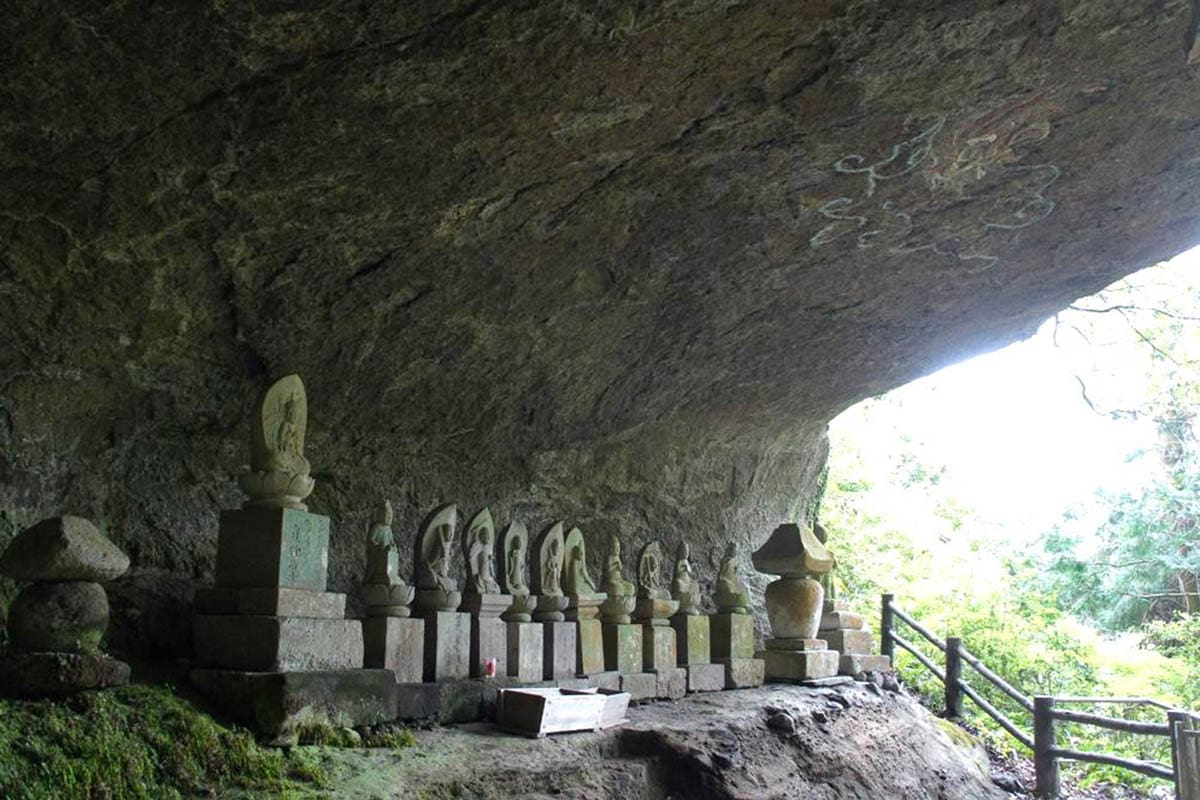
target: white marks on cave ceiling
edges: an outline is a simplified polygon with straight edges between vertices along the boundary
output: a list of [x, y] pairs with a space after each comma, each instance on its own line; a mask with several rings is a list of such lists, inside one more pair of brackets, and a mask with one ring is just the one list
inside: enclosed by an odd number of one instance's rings
[[1003, 241], [1047, 218], [1056, 209], [1051, 190], [1062, 174], [1058, 166], [1051, 163], [1022, 163], [1032, 148], [1051, 134], [1050, 117], [1059, 110], [1052, 102], [1052, 91], [1008, 100], [987, 112], [955, 123], [945, 115], [907, 117], [901, 139], [885, 145], [876, 159], [858, 152], [843, 155], [831, 167], [847, 190], [845, 194], [820, 202], [815, 209], [828, 222], [808, 240], [813, 249], [852, 242], [856, 249], [898, 255], [927, 252], [967, 265], [972, 273], [989, 269], [1001, 260], [996, 253]]

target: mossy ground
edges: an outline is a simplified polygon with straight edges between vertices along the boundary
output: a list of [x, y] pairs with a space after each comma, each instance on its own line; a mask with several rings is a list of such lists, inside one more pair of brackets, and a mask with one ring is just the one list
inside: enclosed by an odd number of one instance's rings
[[[298, 798], [322, 796], [329, 783], [319, 748], [297, 747], [284, 750], [260, 746], [248, 731], [223, 726], [163, 686], [133, 686], [102, 692], [86, 692], [62, 700], [0, 700], [0, 796], [9, 800], [110, 800], [232, 796]], [[313, 744], [357, 744], [380, 747], [403, 747], [412, 744], [411, 734], [398, 728], [360, 734], [356, 742], [331, 741], [328, 736], [311, 736]]]

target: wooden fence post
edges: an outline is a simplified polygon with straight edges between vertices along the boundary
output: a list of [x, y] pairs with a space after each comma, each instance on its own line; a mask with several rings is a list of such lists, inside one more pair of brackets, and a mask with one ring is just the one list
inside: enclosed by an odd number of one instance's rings
[[945, 716], [951, 719], [962, 717], [963, 711], [962, 693], [960, 686], [962, 667], [961, 649], [962, 641], [960, 637], [946, 637], [946, 653], [944, 690]]
[[892, 637], [893, 620], [892, 605], [895, 596], [890, 593], [884, 593], [882, 597], [880, 636], [880, 654], [892, 660], [893, 666], [895, 665], [894, 648]]
[[1038, 797], [1051, 800], [1060, 796], [1060, 781], [1058, 760], [1054, 753], [1056, 742], [1053, 712], [1055, 702], [1053, 696], [1034, 696], [1034, 756], [1036, 779], [1036, 793]]
[[1176, 796], [1177, 800], [1200, 800], [1200, 761], [1197, 757], [1197, 738], [1188, 734], [1195, 727], [1191, 716], [1182, 710], [1168, 711], [1168, 722], [1171, 734], [1172, 754]]

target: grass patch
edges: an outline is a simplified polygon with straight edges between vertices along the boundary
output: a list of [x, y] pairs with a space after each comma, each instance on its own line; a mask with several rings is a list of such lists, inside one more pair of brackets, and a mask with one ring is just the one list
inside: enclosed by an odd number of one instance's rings
[[209, 795], [223, 789], [243, 789], [273, 797], [302, 795], [325, 786], [329, 780], [314, 755], [295, 748], [286, 752], [259, 746], [248, 731], [223, 727], [162, 686], [131, 686], [102, 692], [85, 692], [60, 700], [0, 700], [0, 796], [12, 800], [42, 800], [46, 798], [92, 800], [113, 798], [158, 800]]

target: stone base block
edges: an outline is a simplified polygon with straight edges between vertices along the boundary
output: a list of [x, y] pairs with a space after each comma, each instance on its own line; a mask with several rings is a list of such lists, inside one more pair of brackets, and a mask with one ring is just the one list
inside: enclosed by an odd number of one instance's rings
[[329, 517], [289, 508], [245, 508], [221, 512], [215, 575], [215, 582], [218, 587], [289, 587], [324, 592], [326, 587], [329, 537]]
[[620, 674], [620, 691], [630, 693], [632, 701], [643, 701], [656, 699], [658, 690], [658, 679], [655, 674], [642, 672]]
[[822, 636], [827, 641], [829, 649], [845, 654], [858, 654], [867, 655], [871, 654], [874, 648], [874, 642], [872, 632], [865, 630], [839, 630], [825, 632]]
[[769, 638], [764, 641], [765, 648], [773, 650], [803, 651], [813, 651], [830, 649], [825, 639], [787, 638]]
[[380, 724], [396, 719], [397, 685], [393, 671], [360, 669], [331, 671], [268, 673], [197, 669], [191, 672], [192, 683], [220, 710], [234, 719], [252, 725], [270, 736], [285, 733], [302, 723], [318, 722], [337, 727]]
[[360, 620], [295, 618], [268, 616], [218, 615], [197, 615], [194, 619], [194, 648], [197, 659], [203, 666], [222, 669], [259, 672], [316, 671], [362, 668], [364, 652], [362, 626]]
[[423, 679], [428, 682], [464, 679], [470, 675], [471, 653], [471, 616], [466, 613], [446, 611], [428, 613], [424, 619], [424, 662]]
[[827, 631], [843, 629], [854, 630], [862, 628], [864, 624], [864, 620], [860, 615], [845, 611], [835, 611], [824, 613], [821, 619], [819, 629], [822, 633]]
[[89, 689], [99, 689], [127, 685], [131, 671], [128, 664], [103, 655], [78, 653], [34, 652], [0, 657], [0, 694], [23, 696], [58, 695]]
[[726, 659], [720, 662], [725, 670], [725, 689], [735, 689], [754, 688], [762, 686], [765, 681], [765, 664], [763, 660], [755, 658], [742, 659]]
[[346, 596], [342, 594], [291, 588], [236, 588], [201, 588], [194, 593], [194, 605], [196, 613], [212, 615], [233, 615], [282, 616], [308, 618], [341, 619], [345, 617]]
[[837, 676], [839, 664], [839, 654], [832, 650], [789, 651], [777, 650], [763, 650], [758, 655], [765, 663], [765, 675], [768, 680], [797, 682]]
[[848, 600], [836, 599], [825, 599], [823, 605], [823, 613], [828, 614], [838, 612], [850, 612], [850, 606]]
[[892, 670], [891, 658], [881, 655], [842, 654], [839, 660], [839, 674], [852, 676], [867, 672], [880, 672]]
[[753, 617], [747, 614], [715, 614], [710, 617], [711, 660], [740, 659], [753, 658], [755, 646], [754, 625]]
[[688, 680], [687, 669], [677, 667], [675, 668], [665, 668], [647, 671], [656, 677], [656, 697], [660, 699], [681, 699], [687, 692]]
[[496, 659], [494, 676], [506, 676], [508, 672], [507, 665], [508, 642], [507, 623], [498, 617], [478, 617], [472, 616], [470, 624], [471, 628], [470, 643], [470, 677], [482, 678], [487, 676], [486, 665], [488, 659]]
[[709, 617], [704, 615], [677, 615], [671, 618], [671, 626], [676, 630], [677, 652], [677, 663], [681, 666], [711, 664], [711, 630]]
[[605, 672], [604, 645], [602, 629], [602, 623], [597, 619], [582, 619], [577, 622], [577, 659], [576, 670], [578, 675], [588, 675]]
[[624, 674], [639, 673], [643, 668], [643, 639], [642, 626], [637, 624], [619, 624], [603, 623], [602, 632], [604, 647], [604, 663], [606, 671], [614, 671]]
[[577, 675], [577, 622], [543, 622], [544, 628], [543, 659], [543, 676], [545, 680], [572, 678]]
[[370, 669], [387, 669], [395, 672], [395, 680], [400, 683], [422, 681], [424, 668], [424, 620], [411, 618], [381, 617], [370, 617], [362, 621], [364, 645], [364, 667]]
[[507, 622], [506, 626], [507, 642], [507, 674], [521, 682], [528, 683], [544, 680], [544, 623], [528, 622]]
[[648, 672], [656, 670], [673, 669], [677, 667], [676, 633], [675, 629], [669, 626], [660, 626], [644, 625], [643, 630], [643, 658], [644, 670]]
[[613, 671], [603, 671], [583, 676], [587, 681], [598, 689], [613, 691], [620, 691], [620, 673]]
[[485, 717], [485, 695], [490, 689], [492, 693], [498, 688], [518, 684], [513, 678], [501, 677], [497, 679], [481, 680], [448, 680], [435, 683], [400, 684], [397, 688], [397, 718], [406, 721], [426, 720], [446, 724], [451, 724], [478, 721]]
[[687, 674], [686, 687], [688, 692], [704, 692], [719, 691], [725, 689], [725, 666], [720, 664], [693, 664], [684, 667]]

